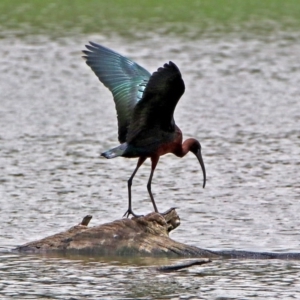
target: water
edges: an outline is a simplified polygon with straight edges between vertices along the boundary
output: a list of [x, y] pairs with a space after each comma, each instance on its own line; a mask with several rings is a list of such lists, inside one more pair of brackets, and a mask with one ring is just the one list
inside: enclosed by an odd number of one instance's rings
[[[225, 37], [211, 38], [203, 36], [166, 36], [162, 39], [158, 34], [144, 39], [124, 39], [114, 36], [89, 35], [51, 39], [44, 36], [8, 37], [0, 39], [0, 204], [1, 215], [0, 236], [0, 294], [3, 299], [180, 299], [242, 299], [254, 298], [269, 299], [293, 299], [299, 297], [299, 265], [297, 261], [215, 260], [209, 264], [170, 274], [160, 274], [152, 266], [173, 263], [177, 260], [143, 258], [139, 259], [30, 256], [9, 253], [9, 250], [21, 244], [62, 231], [78, 223], [87, 214], [93, 215], [90, 226], [107, 222], [120, 218], [127, 209], [127, 181], [137, 161], [121, 158], [110, 160], [100, 159], [99, 153], [117, 145], [117, 125], [112, 97], [80, 57], [84, 44], [91, 40], [100, 43], [130, 57], [152, 72], [170, 59], [180, 67], [187, 90], [176, 108], [175, 119], [185, 136], [199, 139], [207, 172], [207, 187], [202, 189], [202, 172], [196, 158], [191, 154], [182, 159], [169, 155], [161, 158], [154, 176], [152, 188], [159, 210], [163, 211], [177, 205], [182, 225], [170, 236], [175, 240], [207, 249], [239, 249], [255, 251], [299, 252], [299, 221], [300, 109], [300, 46], [298, 33], [278, 32], [267, 36], [229, 35]], [[136, 213], [147, 213], [152, 209], [146, 188], [150, 167], [149, 161], [140, 169], [133, 183], [133, 205]]]

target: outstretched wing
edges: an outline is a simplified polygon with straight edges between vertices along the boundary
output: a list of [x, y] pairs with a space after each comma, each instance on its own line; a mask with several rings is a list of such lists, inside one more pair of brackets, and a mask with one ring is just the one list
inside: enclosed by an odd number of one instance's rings
[[148, 71], [129, 59], [107, 48], [92, 42], [85, 47], [90, 51], [84, 50], [83, 52], [85, 55], [86, 62], [91, 68], [103, 84], [112, 92], [116, 107], [118, 122], [118, 136], [120, 143], [126, 142], [126, 137], [129, 124], [130, 124], [133, 111], [137, 103], [142, 98], [145, 87], [151, 75]]
[[152, 74], [145, 88], [142, 99], [135, 106], [127, 137], [127, 142], [132, 142], [142, 131], [144, 136], [151, 130], [155, 128], [165, 131], [171, 131], [175, 130], [175, 123], [173, 117], [174, 111], [177, 104], [185, 89], [185, 86], [178, 68], [171, 60], [170, 62], [165, 64]]

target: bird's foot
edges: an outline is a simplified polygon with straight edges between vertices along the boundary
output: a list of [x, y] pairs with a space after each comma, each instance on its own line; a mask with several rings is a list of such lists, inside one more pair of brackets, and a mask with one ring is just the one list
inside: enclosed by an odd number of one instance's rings
[[128, 208], [128, 209], [123, 216], [124, 217], [128, 218], [131, 214], [132, 216], [137, 218], [142, 217], [144, 216], [142, 215], [138, 215], [133, 212], [131, 208]]

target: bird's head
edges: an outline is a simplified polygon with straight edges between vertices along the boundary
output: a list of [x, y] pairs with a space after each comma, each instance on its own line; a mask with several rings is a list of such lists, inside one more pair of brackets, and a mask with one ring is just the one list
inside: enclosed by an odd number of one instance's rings
[[198, 140], [194, 139], [190, 139], [186, 140], [188, 141], [189, 148], [188, 150], [195, 154], [199, 162], [202, 169], [203, 175], [203, 188], [205, 187], [206, 181], [206, 172], [204, 163], [202, 158], [201, 151], [201, 145]]

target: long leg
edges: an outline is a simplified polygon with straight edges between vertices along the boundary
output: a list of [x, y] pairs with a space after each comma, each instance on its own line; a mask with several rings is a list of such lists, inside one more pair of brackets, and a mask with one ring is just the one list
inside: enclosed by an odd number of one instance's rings
[[157, 206], [156, 206], [153, 195], [151, 191], [151, 185], [152, 179], [154, 172], [154, 171], [159, 160], [159, 156], [153, 156], [155, 157], [151, 157], [152, 164], [151, 167], [151, 171], [147, 186], [148, 192], [150, 196], [151, 201], [153, 205], [155, 212], [158, 212]]
[[138, 215], [134, 214], [132, 209], [131, 192], [131, 188], [133, 179], [139, 168], [144, 162], [146, 159], [146, 157], [140, 157], [137, 163], [137, 165], [134, 171], [128, 181], [128, 209], [123, 216], [123, 217], [126, 216], [128, 218], [130, 214], [134, 216], [135, 217], [139, 217]]

